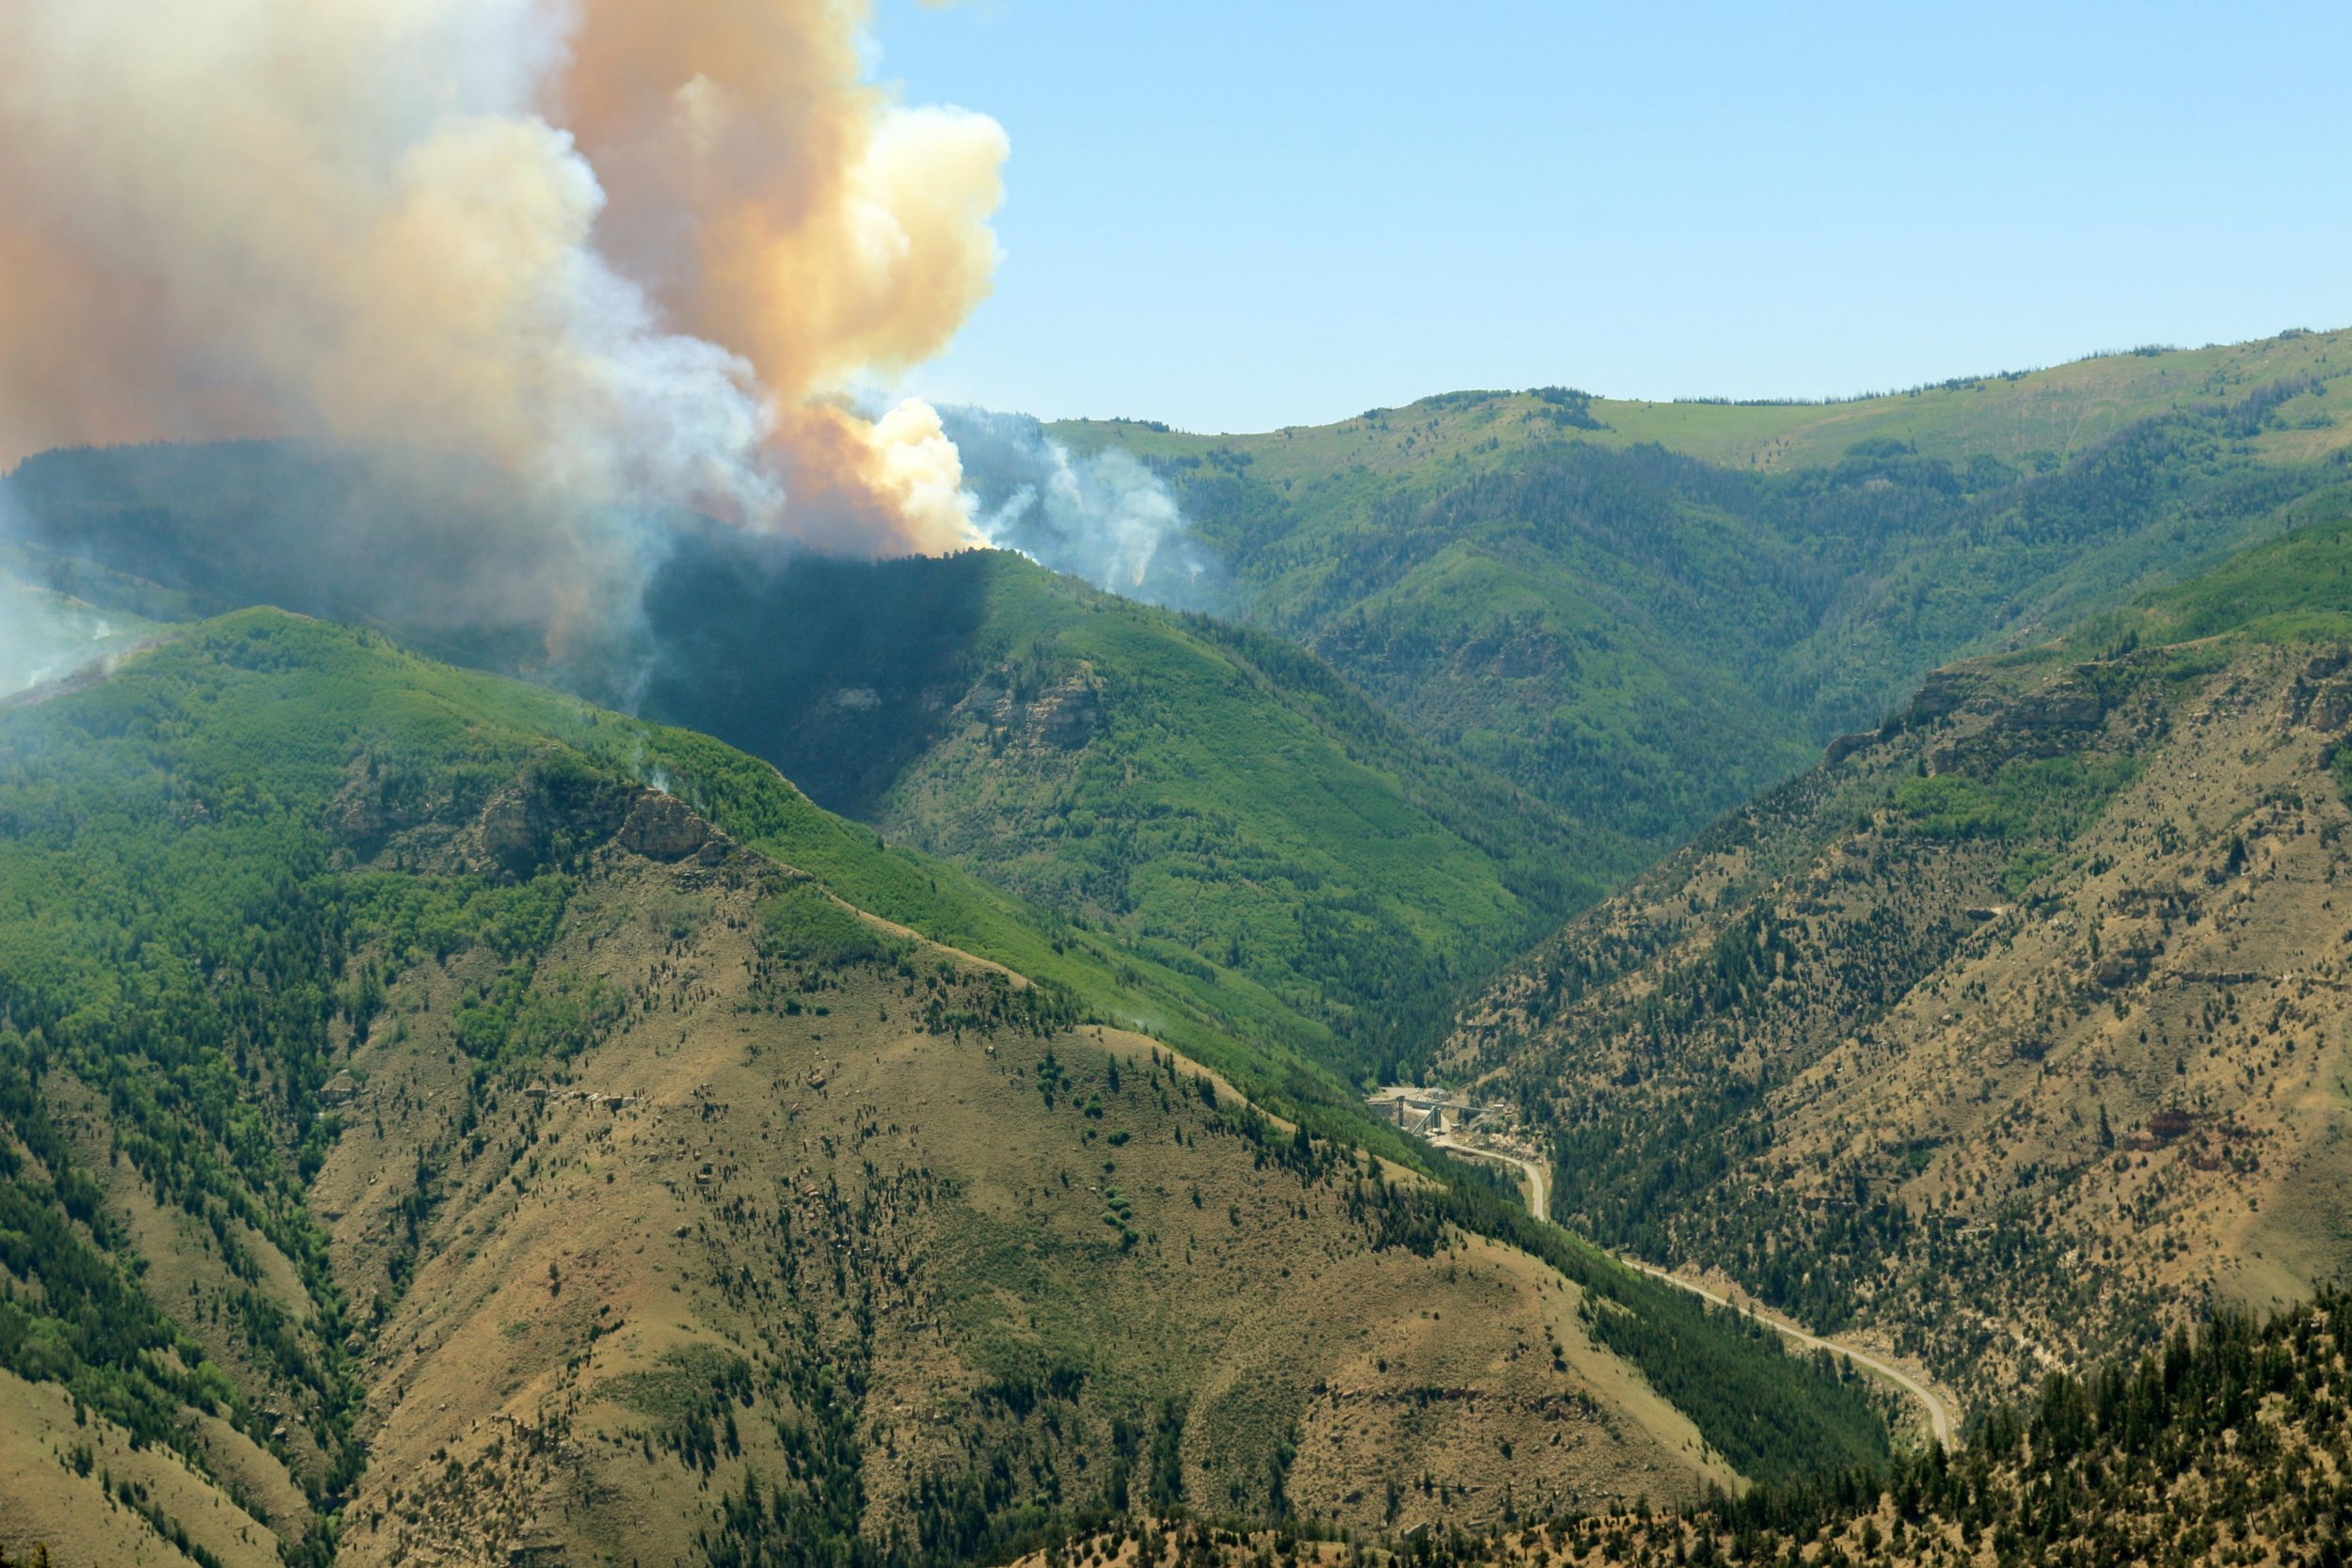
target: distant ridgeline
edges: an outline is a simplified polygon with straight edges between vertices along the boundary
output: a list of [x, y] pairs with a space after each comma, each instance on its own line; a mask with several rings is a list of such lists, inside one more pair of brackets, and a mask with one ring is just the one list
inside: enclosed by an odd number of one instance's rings
[[1156, 467], [1232, 574], [1234, 614], [1307, 644], [1425, 737], [1598, 827], [1661, 848], [1810, 762], [1832, 736], [1876, 721], [1931, 667], [1957, 656], [2037, 641], [2084, 613], [2311, 515], [2314, 494], [2344, 483], [2352, 417], [2343, 410], [2352, 336], [2301, 333], [2237, 347], [2122, 355], [2026, 374], [1957, 380], [1906, 394], [1826, 404], [1630, 403], [1546, 388], [1528, 393], [1450, 393], [1328, 426], [1243, 436], [1198, 436], [1126, 422], [1071, 421], [1051, 428], [1075, 451], [1119, 445]]
[[1834, 404], [1633, 404], [1557, 388], [1452, 393], [1329, 427], [1209, 439], [1131, 420], [1055, 427], [1074, 451], [1121, 446], [1159, 471], [1186, 507], [1188, 534], [1230, 567], [1232, 614], [1261, 632], [1146, 610], [996, 556], [870, 564], [816, 561], [687, 518], [657, 519], [604, 553], [627, 567], [603, 623], [549, 625], [530, 529], [495, 525], [497, 485], [476, 474], [415, 479], [413, 458], [364, 460], [301, 444], [59, 452], [28, 461], [4, 485], [21, 561], [56, 589], [163, 620], [264, 602], [382, 628], [436, 656], [532, 678], [711, 732], [772, 762], [815, 797], [1183, 974], [1233, 1022], [1360, 1078], [1417, 1074], [1453, 1004], [1548, 927], [1723, 811], [1804, 768], [1833, 736], [1874, 722], [1945, 658], [2029, 643], [2145, 586], [2327, 510], [2352, 426], [2335, 422], [2341, 334], [2299, 334], [2228, 349], [2145, 353]]

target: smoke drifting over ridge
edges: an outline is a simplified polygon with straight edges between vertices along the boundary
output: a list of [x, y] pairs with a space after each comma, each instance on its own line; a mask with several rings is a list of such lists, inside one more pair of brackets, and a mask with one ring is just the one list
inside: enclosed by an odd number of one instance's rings
[[103, 613], [0, 577], [0, 701], [28, 688], [59, 678], [90, 663], [122, 637], [119, 623]]
[[1158, 476], [1129, 453], [1114, 449], [1080, 455], [1051, 438], [1034, 417], [952, 405], [940, 411], [945, 427], [959, 450], [980, 529], [992, 545], [1018, 550], [1052, 569], [1072, 574], [1124, 596], [1180, 610], [1213, 611], [1226, 609], [1232, 580], [1220, 558], [1194, 532], [1178, 501]]
[[0, 0], [0, 467], [52, 445], [252, 436], [323, 436], [357, 451], [436, 454], [504, 478], [496, 512], [516, 548], [591, 563], [590, 578], [551, 590], [591, 599], [628, 575], [632, 514], [692, 510], [833, 550], [882, 554], [977, 544], [957, 454], [929, 407], [910, 402], [872, 420], [850, 411], [845, 389], [936, 354], [991, 285], [1006, 137], [992, 119], [957, 110], [900, 107], [859, 76], [866, 0]]

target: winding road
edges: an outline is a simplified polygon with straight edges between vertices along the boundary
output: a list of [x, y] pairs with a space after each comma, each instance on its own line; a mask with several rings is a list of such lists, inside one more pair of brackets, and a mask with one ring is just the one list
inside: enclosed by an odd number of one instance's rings
[[[1816, 1335], [1778, 1314], [1727, 1299], [1721, 1294], [1655, 1265], [1618, 1255], [1618, 1260], [1631, 1269], [1691, 1291], [1712, 1304], [1733, 1309], [1805, 1347], [1837, 1355], [1896, 1386], [1922, 1406], [1937, 1444], [1949, 1450], [1953, 1444], [1958, 1417], [1945, 1397], [1918, 1379], [1867, 1351]], [[1549, 1222], [1549, 1173], [1537, 1162], [1502, 1151], [1462, 1143], [1452, 1134], [1438, 1134], [1427, 1141], [1456, 1154], [1511, 1165], [1522, 1176], [1529, 1190], [1529, 1211], [1539, 1218]]]

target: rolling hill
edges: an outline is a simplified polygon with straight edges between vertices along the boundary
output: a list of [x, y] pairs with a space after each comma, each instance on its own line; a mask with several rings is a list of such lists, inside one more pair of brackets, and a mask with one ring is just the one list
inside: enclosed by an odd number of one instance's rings
[[[1430, 744], [1376, 708], [1318, 659], [1268, 636], [1102, 594], [1005, 552], [868, 563], [825, 560], [711, 527], [678, 522], [644, 543], [656, 555], [632, 622], [599, 642], [574, 628], [518, 629], [529, 579], [496, 594], [505, 619], [458, 616], [431, 593], [360, 566], [370, 527], [407, 556], [415, 507], [374, 507], [363, 467], [302, 448], [233, 446], [48, 453], [9, 479], [30, 562], [55, 586], [129, 610], [209, 613], [260, 602], [378, 626], [438, 656], [534, 678], [712, 734], [775, 764], [823, 804], [960, 864], [1064, 921], [1179, 977], [1194, 1007], [1220, 1010], [1226, 1025], [1285, 1043], [1346, 1074], [1368, 1078], [1418, 1072], [1454, 999], [1639, 863], [1630, 847]], [[444, 524], [417, 546], [419, 579], [492, 576], [512, 562], [465, 557], [465, 531]]]
[[1156, 468], [1233, 578], [1229, 614], [1311, 647], [1424, 737], [1595, 824], [1661, 848], [1803, 767], [1834, 736], [1877, 721], [1932, 667], [1961, 655], [2032, 644], [2082, 616], [2314, 516], [2315, 495], [2342, 483], [2348, 427], [2330, 409], [2352, 365], [2344, 333], [2302, 333], [2235, 347], [2133, 354], [1836, 404], [1628, 404], [1565, 390], [1448, 393], [1327, 427], [1203, 437], [1129, 421], [1053, 426], [1075, 451], [1120, 446]]
[[416, 657], [375, 635], [252, 610], [169, 633], [97, 680], [37, 689], [0, 707], [0, 1549], [60, 1560], [372, 1561], [961, 1560], [1128, 1509], [1384, 1528], [1724, 1487], [1883, 1455], [1886, 1433], [1862, 1389], [1482, 1196], [1380, 1160], [1344, 1102], [1305, 1100], [1339, 1138], [1267, 1114], [1242, 1085], [1315, 1085], [1313, 1071], [1182, 1016], [1154, 1038], [1114, 1022], [1153, 982], [1029, 928], [1005, 895], [818, 809], [767, 767], [711, 740]]
[[1939, 671], [1906, 709], [1875, 730], [1840, 739], [1820, 768], [1733, 814], [1542, 948], [1461, 1020], [1449, 1069], [1513, 1097], [1555, 1160], [1554, 1216], [1658, 1262], [1714, 1274], [1824, 1328], [1851, 1329], [1917, 1357], [1985, 1407], [2029, 1389], [2047, 1369], [2085, 1370], [2139, 1348], [2216, 1301], [2266, 1308], [2304, 1298], [2352, 1262], [2344, 1219], [2346, 916], [2337, 907], [2352, 816], [2344, 768], [2352, 713], [2352, 526], [2340, 519], [2309, 527], [2047, 645]]

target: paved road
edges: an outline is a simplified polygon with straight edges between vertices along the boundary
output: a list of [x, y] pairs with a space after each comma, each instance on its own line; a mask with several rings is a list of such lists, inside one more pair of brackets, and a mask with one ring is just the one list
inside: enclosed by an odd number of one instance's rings
[[[1926, 1412], [1934, 1439], [1947, 1449], [1952, 1447], [1957, 1416], [1941, 1395], [1904, 1370], [1867, 1351], [1815, 1335], [1778, 1314], [1731, 1301], [1719, 1293], [1656, 1266], [1620, 1255], [1619, 1261], [1642, 1273], [1680, 1287], [1711, 1303], [1736, 1310], [1807, 1348], [1827, 1351], [1889, 1381], [1918, 1402]], [[1469, 1157], [1507, 1164], [1521, 1173], [1530, 1190], [1530, 1212], [1546, 1221], [1549, 1219], [1549, 1172], [1539, 1163], [1499, 1150], [1472, 1147], [1446, 1134], [1429, 1139], [1436, 1146]]]
[[1867, 1352], [1838, 1341], [1818, 1337], [1780, 1315], [1729, 1300], [1712, 1291], [1659, 1267], [1620, 1256], [1618, 1260], [1638, 1271], [1685, 1289], [1718, 1306], [1730, 1307], [1806, 1347], [1828, 1351], [1888, 1380], [1918, 1402], [1927, 1412], [1931, 1428], [1940, 1447], [1952, 1448], [1956, 1416], [1938, 1393], [1903, 1370]]

